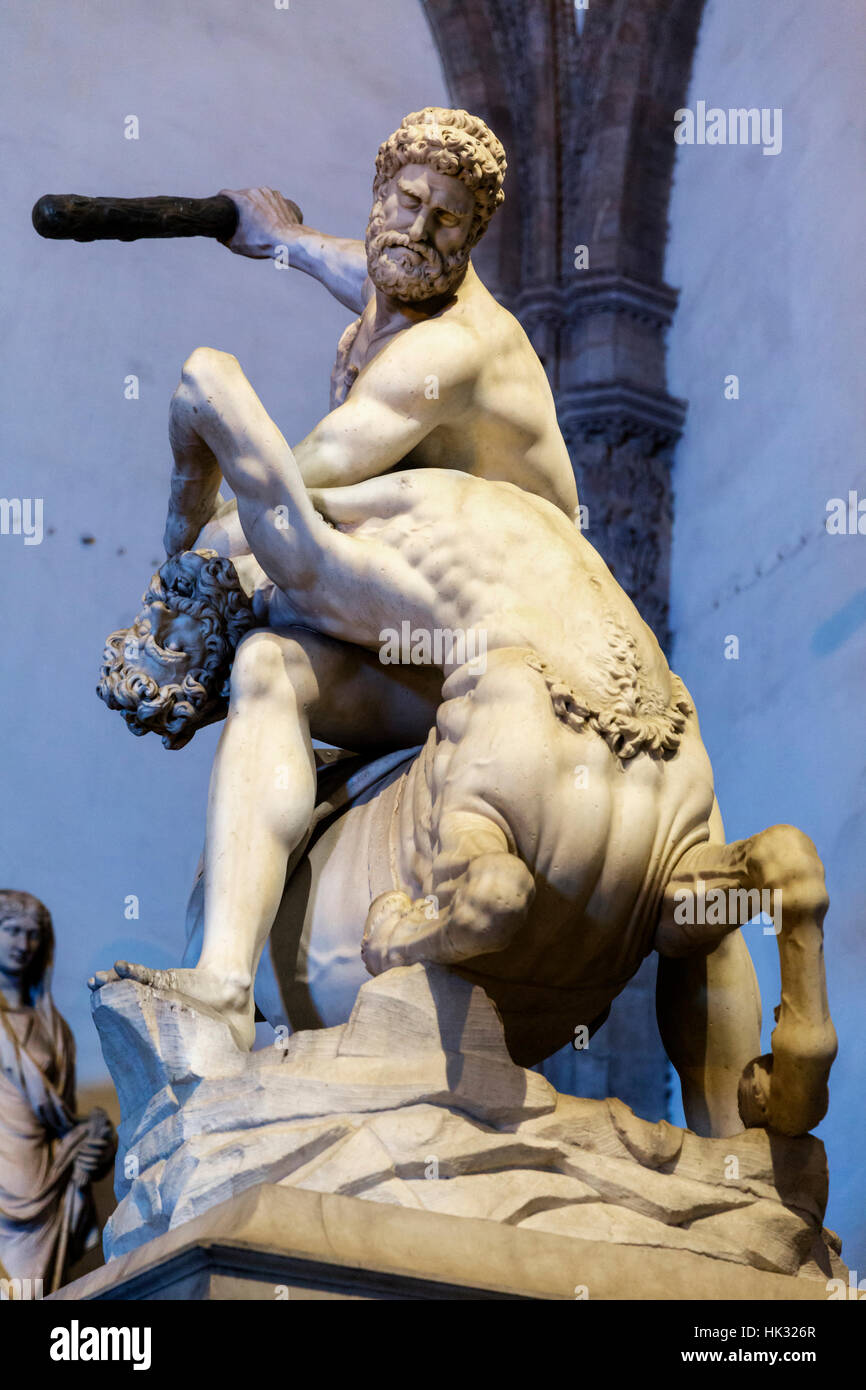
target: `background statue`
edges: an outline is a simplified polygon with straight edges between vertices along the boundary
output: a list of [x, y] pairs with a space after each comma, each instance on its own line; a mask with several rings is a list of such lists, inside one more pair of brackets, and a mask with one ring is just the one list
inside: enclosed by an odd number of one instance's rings
[[105, 1112], [96, 1108], [85, 1118], [77, 1117], [75, 1097], [75, 1044], [68, 1026], [54, 1005], [50, 987], [55, 937], [48, 909], [30, 893], [3, 889], [0, 893], [0, 1266], [9, 1279], [43, 1280], [44, 1292], [54, 1291], [63, 1281], [64, 1270], [98, 1239], [90, 1185], [108, 1170], [117, 1147], [113, 1128]]

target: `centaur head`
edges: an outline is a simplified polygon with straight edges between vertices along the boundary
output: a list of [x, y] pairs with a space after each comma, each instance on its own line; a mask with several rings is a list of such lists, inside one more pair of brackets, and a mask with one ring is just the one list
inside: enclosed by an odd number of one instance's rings
[[186, 551], [167, 561], [154, 575], [142, 600], [142, 607], [130, 627], [111, 632], [106, 642], [97, 693], [110, 708], [119, 710], [131, 731], [139, 736], [151, 731], [160, 734], [165, 748], [181, 749], [199, 728], [223, 718], [228, 707], [231, 667], [238, 642], [256, 622], [251, 605], [241, 586], [234, 564], [210, 550]]

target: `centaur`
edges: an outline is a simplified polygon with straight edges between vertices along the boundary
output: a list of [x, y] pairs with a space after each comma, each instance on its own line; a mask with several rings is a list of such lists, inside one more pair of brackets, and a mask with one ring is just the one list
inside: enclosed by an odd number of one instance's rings
[[[514, 1060], [533, 1064], [599, 1021], [651, 949], [661, 956], [659, 1015], [664, 1041], [682, 1079], [687, 1118], [696, 1130], [721, 1135], [755, 1123], [793, 1134], [812, 1128], [824, 1114], [835, 1036], [827, 1010], [821, 927], [827, 904], [822, 867], [811, 841], [793, 827], [779, 826], [726, 845], [692, 700], [632, 604], [581, 532], [555, 504], [510, 483], [434, 467], [394, 472], [346, 486], [308, 489], [288, 445], [231, 355], [199, 348], [186, 364], [170, 415], [176, 470], [190, 483], [222, 476], [238, 497], [156, 574], [133, 626], [110, 637], [99, 693], [137, 733], [159, 731], [168, 747], [181, 747], [198, 728], [228, 713], [211, 778], [205, 853], [203, 943], [197, 966], [168, 972], [119, 961], [115, 972], [221, 1012], [243, 1048], [252, 1045], [256, 967], [286, 890], [296, 954], [280, 966], [328, 1024], [344, 1021], [364, 974], [418, 961], [442, 962], [484, 987], [499, 1008]], [[758, 1058], [760, 1002], [739, 921], [689, 925], [677, 908], [684, 895], [720, 889], [776, 889], [783, 990], [771, 1057]], [[423, 743], [420, 752], [372, 785], [309, 853], [318, 860], [302, 858], [317, 816], [313, 736], [354, 751]], [[442, 669], [385, 666], [377, 659], [383, 632], [406, 621], [413, 633], [485, 632], [486, 660]]]

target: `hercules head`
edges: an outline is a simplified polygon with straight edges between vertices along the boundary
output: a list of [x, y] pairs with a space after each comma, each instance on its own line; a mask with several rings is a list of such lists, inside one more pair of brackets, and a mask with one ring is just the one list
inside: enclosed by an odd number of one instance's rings
[[408, 115], [394, 134], [379, 147], [373, 190], [374, 200], [366, 235], [368, 273], [376, 288], [399, 302], [410, 303], [447, 296], [455, 290], [465, 274], [471, 251], [504, 198], [502, 188], [506, 167], [503, 146], [483, 121], [462, 110], [431, 107]]

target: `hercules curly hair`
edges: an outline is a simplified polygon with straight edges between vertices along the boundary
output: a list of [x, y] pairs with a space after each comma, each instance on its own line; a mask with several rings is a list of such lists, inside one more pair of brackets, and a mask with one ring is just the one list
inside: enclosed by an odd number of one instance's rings
[[379, 148], [373, 190], [376, 199], [383, 183], [394, 176], [400, 168], [410, 163], [426, 164], [441, 174], [456, 177], [471, 190], [475, 198], [475, 213], [470, 232], [470, 242], [473, 246], [484, 232], [494, 212], [504, 200], [503, 183], [507, 166], [503, 145], [482, 119], [460, 109], [429, 107], [406, 116], [399, 127]]

